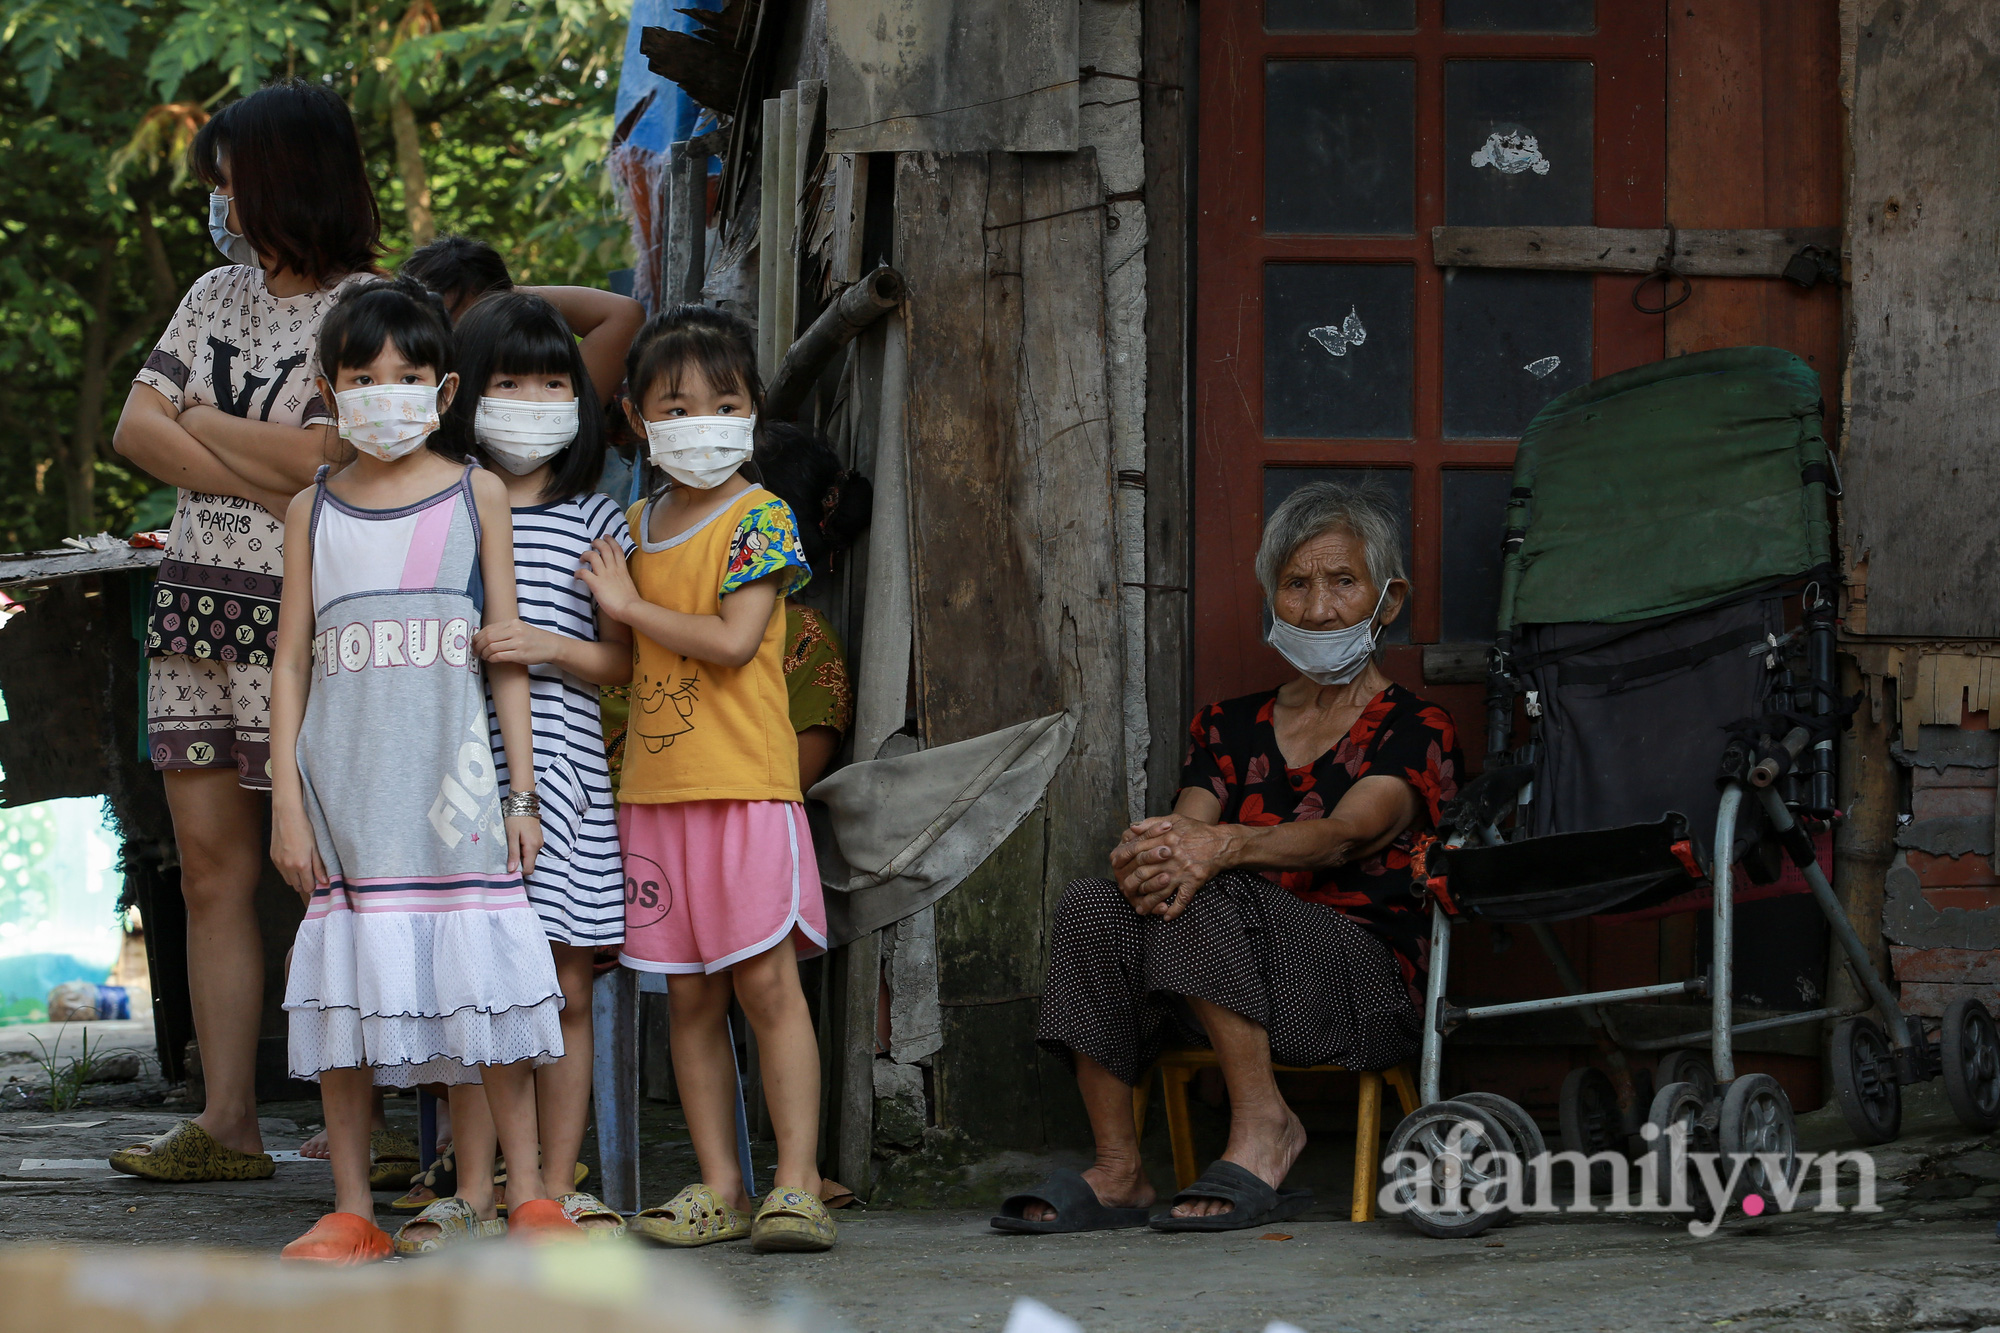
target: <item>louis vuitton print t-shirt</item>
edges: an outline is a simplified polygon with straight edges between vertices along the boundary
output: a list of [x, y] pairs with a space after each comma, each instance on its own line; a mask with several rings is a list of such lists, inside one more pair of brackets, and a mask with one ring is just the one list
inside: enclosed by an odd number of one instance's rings
[[[243, 418], [304, 427], [333, 421], [332, 412], [316, 391], [314, 359], [319, 325], [337, 295], [335, 287], [281, 298], [268, 293], [261, 268], [230, 266], [213, 270], [194, 283], [135, 379], [164, 395], [178, 410], [208, 404]], [[268, 668], [275, 645], [283, 560], [283, 519], [249, 500], [182, 489], [179, 495], [164, 561], [159, 569], [147, 630], [149, 656], [185, 655]]]

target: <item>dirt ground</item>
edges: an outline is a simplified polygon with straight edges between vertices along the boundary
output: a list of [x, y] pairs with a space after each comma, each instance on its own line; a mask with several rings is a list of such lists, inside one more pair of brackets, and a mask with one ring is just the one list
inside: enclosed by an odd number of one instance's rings
[[[1995, 1219], [2000, 1216], [2000, 1135], [1981, 1139], [1956, 1126], [1934, 1085], [1908, 1096], [1904, 1138], [1876, 1152], [1882, 1212], [1735, 1218], [1706, 1241], [1661, 1218], [1603, 1216], [1527, 1219], [1466, 1242], [1429, 1241], [1394, 1219], [1360, 1226], [1344, 1221], [1345, 1184], [1336, 1168], [1349, 1147], [1332, 1141], [1316, 1149], [1308, 1172], [1320, 1200], [1312, 1214], [1271, 1231], [1195, 1237], [1131, 1231], [1058, 1238], [1001, 1237], [986, 1226], [987, 1210], [852, 1209], [840, 1214], [842, 1243], [827, 1256], [758, 1256], [741, 1244], [668, 1255], [662, 1261], [703, 1273], [748, 1307], [792, 1315], [804, 1328], [853, 1330], [1001, 1329], [1016, 1298], [1033, 1297], [1091, 1330], [1260, 1330], [1279, 1320], [1311, 1333], [1435, 1329], [1678, 1331], [1727, 1327], [1784, 1332], [1917, 1333], [1930, 1330], [2000, 1330]], [[269, 1253], [310, 1224], [329, 1202], [328, 1168], [316, 1162], [285, 1163], [269, 1182], [159, 1187], [97, 1165], [110, 1149], [167, 1128], [183, 1113], [157, 1078], [87, 1088], [83, 1106], [59, 1113], [37, 1108], [39, 1080], [11, 1033], [0, 1045], [0, 1244], [60, 1241], [100, 1246], [198, 1245]], [[693, 1163], [677, 1108], [648, 1103], [643, 1126], [645, 1199], [659, 1202], [692, 1175]], [[267, 1147], [293, 1149], [318, 1122], [313, 1102], [267, 1105]], [[1822, 1112], [1801, 1122], [1809, 1148], [1846, 1146], [1837, 1118]], [[391, 1121], [414, 1130], [414, 1101], [391, 1100]], [[1001, 1175], [1039, 1174], [1049, 1162], [1014, 1158]], [[382, 1193], [378, 1220], [397, 1225]]]

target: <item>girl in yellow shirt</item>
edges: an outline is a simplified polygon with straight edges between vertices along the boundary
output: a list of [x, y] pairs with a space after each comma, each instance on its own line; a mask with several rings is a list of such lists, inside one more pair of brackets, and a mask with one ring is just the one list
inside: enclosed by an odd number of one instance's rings
[[[657, 315], [642, 329], [627, 358], [628, 414], [673, 485], [627, 513], [636, 549], [629, 560], [610, 540], [598, 540], [579, 571], [603, 614], [632, 627], [635, 653], [629, 726], [618, 798], [626, 881], [625, 966], [667, 974], [675, 1074], [702, 1176], [665, 1205], [640, 1212], [632, 1229], [669, 1245], [698, 1245], [748, 1236], [759, 1250], [825, 1250], [836, 1237], [816, 1168], [820, 1065], [796, 962], [825, 950], [825, 912], [802, 797], [783, 666], [785, 597], [811, 577], [790, 508], [739, 471], [751, 457], [760, 388], [749, 329], [740, 319], [712, 307], [682, 306]], [[735, 1062], [725, 1019], [733, 993], [757, 1035], [764, 1087], [780, 1152], [772, 1186], [753, 1218], [735, 1152]]]

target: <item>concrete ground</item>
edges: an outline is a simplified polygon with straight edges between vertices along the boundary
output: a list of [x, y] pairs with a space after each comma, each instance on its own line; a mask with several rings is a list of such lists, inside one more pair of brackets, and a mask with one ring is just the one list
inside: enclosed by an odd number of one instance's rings
[[[749, 1307], [779, 1311], [816, 1330], [1001, 1329], [1016, 1298], [1033, 1297], [1091, 1330], [1259, 1330], [1280, 1319], [1310, 1333], [1431, 1329], [1677, 1331], [1731, 1327], [1759, 1330], [1891, 1333], [2000, 1327], [1995, 1219], [2000, 1216], [2000, 1135], [1981, 1138], [1956, 1127], [1935, 1084], [1908, 1096], [1904, 1139], [1876, 1151], [1881, 1213], [1735, 1218], [1705, 1241], [1666, 1219], [1603, 1216], [1527, 1219], [1468, 1241], [1429, 1241], [1394, 1219], [1358, 1226], [1342, 1220], [1344, 1196], [1319, 1180], [1320, 1206], [1305, 1218], [1273, 1228], [1215, 1236], [1169, 1236], [1140, 1230], [1054, 1238], [1002, 1237], [985, 1226], [986, 1211], [843, 1211], [841, 1244], [827, 1256], [758, 1256], [741, 1244], [667, 1255], [661, 1261], [704, 1274]], [[112, 1148], [167, 1128], [185, 1111], [172, 1105], [126, 1106], [133, 1097], [171, 1095], [156, 1081], [86, 1088], [83, 1106], [59, 1113], [36, 1108], [36, 1074], [13, 1055], [11, 1036], [0, 1053], [0, 1115], [0, 1245], [57, 1240], [102, 1246], [197, 1245], [270, 1252], [308, 1226], [329, 1201], [326, 1165], [286, 1162], [271, 1182], [160, 1187], [97, 1166]], [[674, 1107], [649, 1106], [644, 1126], [646, 1199], [661, 1200], [693, 1172], [684, 1127]], [[295, 1148], [318, 1118], [312, 1102], [267, 1106], [267, 1146]], [[1838, 1146], [1845, 1133], [1829, 1111], [1801, 1123], [1810, 1148]], [[413, 1124], [414, 1102], [394, 1099], [392, 1121]], [[379, 1221], [396, 1225], [382, 1193]], [[1047, 1165], [1015, 1161], [1009, 1175]], [[1326, 1160], [1337, 1161], [1345, 1145], [1329, 1143]]]

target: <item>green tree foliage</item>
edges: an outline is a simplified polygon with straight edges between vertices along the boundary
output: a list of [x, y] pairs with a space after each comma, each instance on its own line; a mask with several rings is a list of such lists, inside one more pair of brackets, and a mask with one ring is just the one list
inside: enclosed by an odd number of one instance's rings
[[[0, 541], [13, 550], [47, 547], [69, 532], [129, 529], [154, 483], [113, 454], [108, 441], [130, 380], [189, 282], [221, 261], [207, 238], [205, 189], [185, 172], [185, 147], [214, 109], [280, 75], [326, 80], [353, 108], [384, 213], [385, 267], [439, 230], [466, 231], [494, 242], [522, 281], [598, 283], [627, 260], [628, 237], [602, 166], [630, 0], [74, 0], [0, 0]], [[157, 495], [143, 517], [158, 517]]]

